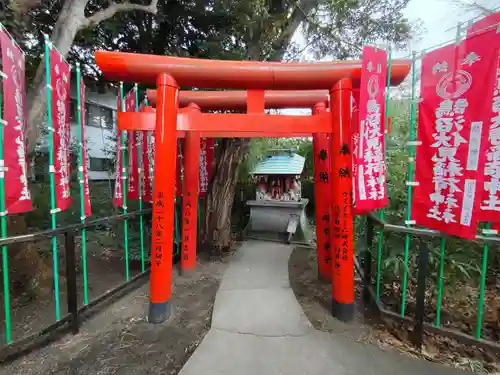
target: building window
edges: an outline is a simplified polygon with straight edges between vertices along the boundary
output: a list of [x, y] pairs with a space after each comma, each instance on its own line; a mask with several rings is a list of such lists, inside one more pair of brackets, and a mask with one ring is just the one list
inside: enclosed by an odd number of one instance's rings
[[109, 160], [104, 158], [96, 158], [90, 157], [89, 160], [89, 170], [92, 171], [107, 171], [108, 169]]
[[112, 129], [113, 127], [113, 110], [109, 108], [104, 107], [94, 104], [88, 103], [86, 104], [87, 114], [87, 125], [96, 127]]
[[78, 111], [77, 110], [77, 100], [73, 99], [71, 99], [70, 102], [70, 120], [74, 122], [77, 122]]

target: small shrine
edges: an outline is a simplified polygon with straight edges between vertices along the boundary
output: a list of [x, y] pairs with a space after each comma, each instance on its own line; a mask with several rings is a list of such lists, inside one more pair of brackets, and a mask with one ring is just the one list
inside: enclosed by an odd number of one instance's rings
[[302, 198], [301, 179], [305, 163], [305, 158], [297, 154], [295, 149], [278, 149], [270, 151], [272, 153], [259, 163], [252, 172], [256, 186], [256, 200], [246, 201], [250, 209], [250, 219], [247, 229], [247, 236], [253, 237], [279, 239], [289, 243], [293, 241], [301, 242], [310, 241], [305, 210], [309, 200]]

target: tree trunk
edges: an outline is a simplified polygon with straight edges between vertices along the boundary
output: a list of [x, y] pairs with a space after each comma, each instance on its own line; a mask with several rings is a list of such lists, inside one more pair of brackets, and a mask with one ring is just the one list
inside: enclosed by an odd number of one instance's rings
[[[32, 154], [34, 151], [41, 132], [41, 126], [47, 110], [47, 100], [45, 80], [45, 61], [43, 58], [39, 65], [32, 85], [28, 93], [27, 102], [28, 113], [27, 114], [27, 144], [28, 154]], [[85, 7], [88, 1], [76, 0], [66, 0], [52, 32], [51, 41], [61, 54], [66, 57], [78, 31], [87, 20], [84, 14]]]
[[[52, 268], [44, 262], [38, 251], [37, 243], [21, 243], [8, 246], [9, 277], [11, 293], [15, 297], [27, 292], [30, 296], [47, 294], [52, 291], [53, 283], [53, 275]], [[25, 218], [21, 215], [10, 215], [8, 218], [8, 232], [10, 236], [29, 233]]]
[[[231, 233], [231, 215], [240, 164], [248, 149], [249, 139], [225, 139], [219, 147], [219, 154], [215, 168], [214, 177], [210, 184], [205, 203], [205, 215], [202, 233], [202, 245], [210, 251], [219, 253], [230, 248], [232, 242]], [[280, 34], [273, 43], [273, 49], [269, 60], [280, 61], [283, 57], [295, 31], [306, 18], [306, 15], [320, 2], [317, 0], [302, 0], [290, 11], [286, 11], [290, 14]], [[261, 38], [265, 33], [265, 29], [256, 24], [253, 36], [249, 41], [247, 49], [248, 57], [252, 60], [261, 60], [263, 55], [262, 50]]]
[[202, 236], [202, 244], [212, 253], [218, 254], [229, 249], [232, 245], [231, 226], [231, 216], [235, 189], [237, 181], [239, 166], [243, 157], [247, 151], [249, 143], [249, 139], [224, 139], [218, 147], [218, 156], [214, 172], [214, 176], [206, 196], [206, 202], [204, 222]]

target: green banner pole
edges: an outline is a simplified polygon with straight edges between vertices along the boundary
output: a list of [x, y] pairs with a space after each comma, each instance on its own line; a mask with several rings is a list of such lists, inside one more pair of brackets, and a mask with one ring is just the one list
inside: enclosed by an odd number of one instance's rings
[[[85, 210], [85, 190], [84, 183], [85, 183], [83, 171], [87, 161], [83, 159], [83, 150], [85, 146], [82, 131], [82, 110], [86, 103], [82, 103], [81, 92], [81, 74], [80, 63], [76, 62], [77, 93], [77, 101], [78, 133], [79, 156], [78, 160], [79, 164], [78, 168], [79, 172], [79, 182], [81, 222], [83, 225], [86, 221]], [[82, 259], [84, 295], [84, 304], [88, 305], [88, 284], [87, 261], [86, 234], [86, 228], [82, 228], [81, 234], [82, 238]]]
[[[480, 293], [478, 303], [478, 309], [476, 325], [476, 330], [475, 335], [477, 340], [481, 339], [483, 321], [484, 309], [484, 304], [486, 284], [486, 279], [488, 264], [488, 258], [489, 244], [485, 241], [483, 245], [482, 263], [481, 267], [480, 288]], [[483, 231], [484, 236], [492, 232], [491, 227], [491, 223], [487, 222], [485, 228]], [[494, 233], [497, 235], [496, 230]]]
[[[405, 226], [408, 227], [412, 225], [411, 220], [412, 194], [414, 181], [414, 168], [416, 149], [416, 131], [415, 127], [416, 109], [416, 52], [413, 52], [412, 57], [412, 77], [411, 100], [410, 127], [409, 142], [408, 141], [409, 149], [408, 178], [407, 185], [407, 202]], [[411, 241], [411, 235], [408, 233], [405, 234], [404, 257], [404, 264], [402, 288], [401, 316], [405, 315], [407, 287], [409, 252]]]
[[[142, 165], [141, 153], [142, 145], [137, 139], [137, 132], [134, 132], [134, 139], [137, 143], [137, 163], [139, 181], [138, 184], [138, 194], [140, 217], [140, 240], [141, 262], [141, 269], [143, 273], [145, 270], [145, 264], [144, 243], [143, 222], [142, 209], [143, 211], [142, 190], [142, 179], [143, 173], [141, 165]], [[139, 106], [138, 85], [135, 83], [134, 88], [136, 102], [135, 111], [139, 113]], [[142, 136], [140, 138], [142, 141]]]
[[[438, 294], [436, 304], [437, 306], [436, 311], [436, 315], [435, 326], [439, 328], [441, 324], [441, 319], [442, 301], [444, 290], [444, 273], [446, 250], [446, 238], [441, 236], [440, 243], [440, 262], [438, 278]], [[459, 45], [461, 40], [462, 28], [462, 24], [459, 22], [457, 26], [455, 41], [455, 45]]]
[[[0, 120], [0, 199], [0, 228], [1, 226], [0, 234], [1, 238], [7, 238], [7, 217], [5, 197], [5, 174], [4, 153], [4, 149], [3, 145], [4, 141], [4, 126], [7, 125], [2, 116]], [[10, 344], [12, 341], [10, 304], [9, 274], [8, 259], [8, 250], [6, 245], [2, 245], [2, 265], [3, 281], [4, 303], [5, 329], [5, 338], [6, 344]], [[3, 90], [0, 90], [0, 110], [3, 110]], [[0, 28], [3, 27], [0, 23]]]
[[[385, 101], [385, 112], [384, 135], [384, 150], [385, 172], [387, 176], [387, 167], [386, 154], [389, 118], [390, 90], [391, 79], [392, 61], [392, 50], [389, 46], [388, 53], [388, 62], [387, 77], [387, 81], [386, 85], [387, 89]], [[381, 268], [383, 248], [384, 236], [383, 230], [381, 230], [379, 236], [378, 242], [377, 257], [377, 264], [376, 287], [376, 300], [380, 302], [381, 284]], [[384, 208], [379, 211], [380, 220], [383, 221], [385, 215]], [[385, 188], [388, 189], [387, 183]]]
[[[49, 131], [48, 141], [49, 143], [49, 169], [50, 183], [51, 225], [52, 229], [56, 229], [57, 224], [56, 219], [57, 210], [55, 196], [55, 176], [53, 142], [53, 135], [54, 131], [52, 119], [52, 93], [50, 63], [50, 49], [52, 48], [51, 43], [47, 35], [44, 36], [45, 46], [45, 57], [47, 100], [47, 111]], [[58, 269], [57, 236], [52, 236], [52, 247], [53, 267], [54, 285], [55, 307], [56, 322], [60, 320], [59, 280]]]
[[[122, 179], [123, 201], [123, 214], [127, 214], [127, 174], [128, 166], [125, 149], [125, 142], [126, 132], [121, 130], [121, 139], [122, 171]], [[124, 229], [124, 244], [126, 276], [126, 280], [129, 281], [129, 253], [128, 230], [128, 219], [125, 217], [123, 231]], [[125, 108], [123, 88], [123, 82], [120, 82], [120, 98], [121, 108], [122, 112], [125, 112]]]

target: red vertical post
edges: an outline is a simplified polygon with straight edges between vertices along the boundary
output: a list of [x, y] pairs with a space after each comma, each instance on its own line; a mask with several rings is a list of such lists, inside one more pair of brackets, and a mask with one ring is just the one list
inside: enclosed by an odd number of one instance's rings
[[[316, 233], [318, 276], [324, 279], [331, 280], [332, 270], [331, 244], [330, 239], [330, 203], [331, 199], [330, 168], [330, 155], [327, 134], [321, 133], [313, 133], [313, 150], [314, 182], [315, 207], [316, 221]], [[318, 103], [312, 109], [312, 115], [318, 115], [326, 110], [326, 103]]]
[[[200, 132], [187, 131], [185, 138], [185, 149], [183, 157], [184, 173], [184, 188], [182, 201], [183, 205], [181, 262], [181, 272], [184, 274], [189, 274], [195, 271], [196, 267], [197, 226], [199, 186], [200, 156]], [[200, 108], [195, 104], [190, 103], [188, 107], [190, 111], [199, 112]]]
[[352, 175], [351, 126], [351, 106], [352, 84], [350, 79], [342, 79], [332, 89], [330, 93], [330, 106], [332, 118], [332, 133], [330, 146], [332, 198], [331, 204], [332, 222], [331, 228], [333, 241], [332, 255], [333, 259], [332, 266], [332, 315], [343, 321], [353, 320], [355, 307], [354, 280], [353, 218], [352, 213], [353, 192]]
[[174, 221], [175, 182], [176, 170], [176, 157], [178, 97], [179, 88], [174, 78], [167, 74], [160, 74], [157, 79], [158, 93], [158, 101], [156, 117], [155, 140], [154, 184], [153, 203], [151, 260], [150, 290], [149, 323], [161, 323], [168, 317], [172, 286], [172, 268]]

